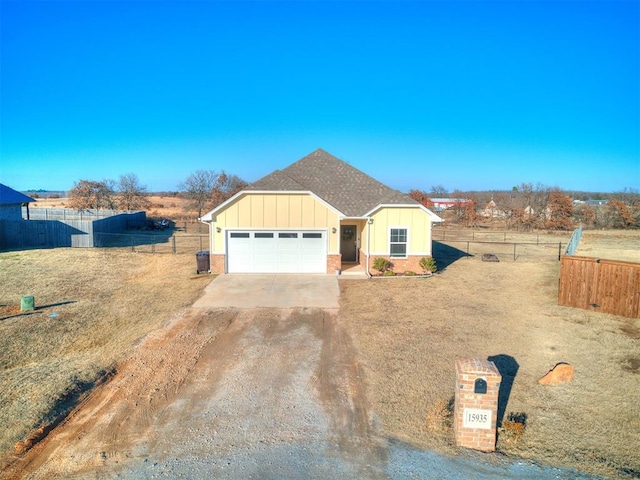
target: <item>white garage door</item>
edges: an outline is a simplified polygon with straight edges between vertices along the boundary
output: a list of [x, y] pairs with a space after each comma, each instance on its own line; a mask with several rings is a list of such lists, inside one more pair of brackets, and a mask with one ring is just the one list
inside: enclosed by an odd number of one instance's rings
[[326, 232], [312, 231], [227, 231], [227, 272], [232, 273], [326, 273]]

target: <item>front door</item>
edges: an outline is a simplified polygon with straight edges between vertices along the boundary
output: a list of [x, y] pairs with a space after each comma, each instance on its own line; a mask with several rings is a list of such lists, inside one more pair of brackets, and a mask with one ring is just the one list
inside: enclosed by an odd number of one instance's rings
[[342, 257], [342, 262], [357, 262], [357, 225], [341, 225], [341, 247], [340, 249]]

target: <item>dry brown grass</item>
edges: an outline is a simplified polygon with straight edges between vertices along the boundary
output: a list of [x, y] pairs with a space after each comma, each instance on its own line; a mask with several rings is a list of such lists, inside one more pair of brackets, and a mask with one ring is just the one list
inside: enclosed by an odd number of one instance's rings
[[[198, 297], [211, 276], [194, 277], [195, 261], [193, 255], [149, 255], [114, 249], [51, 249], [0, 253], [0, 386], [0, 423], [3, 427], [0, 438], [0, 453], [12, 449], [15, 443], [26, 439], [32, 430], [52, 422], [101, 376], [129, 354], [133, 346], [143, 337], [175, 317]], [[20, 300], [23, 295], [34, 295], [37, 309], [25, 315], [19, 311]]]
[[[178, 221], [186, 219], [195, 220], [198, 215], [194, 212], [188, 210], [188, 201], [183, 198], [171, 196], [149, 195], [148, 198], [150, 206], [146, 214], [151, 217], [158, 217], [167, 218]], [[38, 198], [35, 203], [30, 203], [30, 208], [68, 208], [69, 199], [64, 197], [59, 198]]]
[[[428, 279], [397, 278], [341, 283], [342, 298], [340, 317], [352, 334], [366, 373], [373, 409], [382, 419], [384, 433], [415, 445], [455, 454], [452, 428], [446, 420], [447, 411], [444, 407], [454, 395], [456, 358], [493, 357], [514, 375], [508, 403], [503, 403], [503, 419], [523, 426], [504, 424], [497, 446], [504, 453], [558, 466], [570, 467], [611, 478], [626, 478], [640, 475], [640, 408], [638, 400], [640, 396], [640, 320], [557, 306], [559, 261], [522, 258], [494, 263], [483, 262], [477, 257], [459, 259], [440, 274]], [[536, 381], [560, 361], [571, 363], [576, 369], [574, 382], [556, 386], [541, 386]]]
[[604, 259], [627, 261], [640, 263], [640, 231], [636, 230], [619, 230], [615, 231], [591, 230], [585, 230], [576, 253], [578, 255], [596, 257]]

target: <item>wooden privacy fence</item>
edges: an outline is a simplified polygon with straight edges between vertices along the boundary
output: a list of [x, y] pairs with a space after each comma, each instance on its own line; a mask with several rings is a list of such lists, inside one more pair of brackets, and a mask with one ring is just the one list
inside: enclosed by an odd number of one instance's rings
[[558, 301], [560, 305], [580, 308], [633, 318], [640, 318], [640, 264], [636, 263], [601, 259], [589, 257], [562, 255], [561, 262]]

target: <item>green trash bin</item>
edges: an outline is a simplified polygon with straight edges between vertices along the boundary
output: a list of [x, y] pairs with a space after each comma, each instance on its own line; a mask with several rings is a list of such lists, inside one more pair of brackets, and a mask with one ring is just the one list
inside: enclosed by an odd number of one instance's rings
[[21, 311], [33, 311], [35, 308], [35, 301], [34, 296], [23, 296], [21, 299]]

